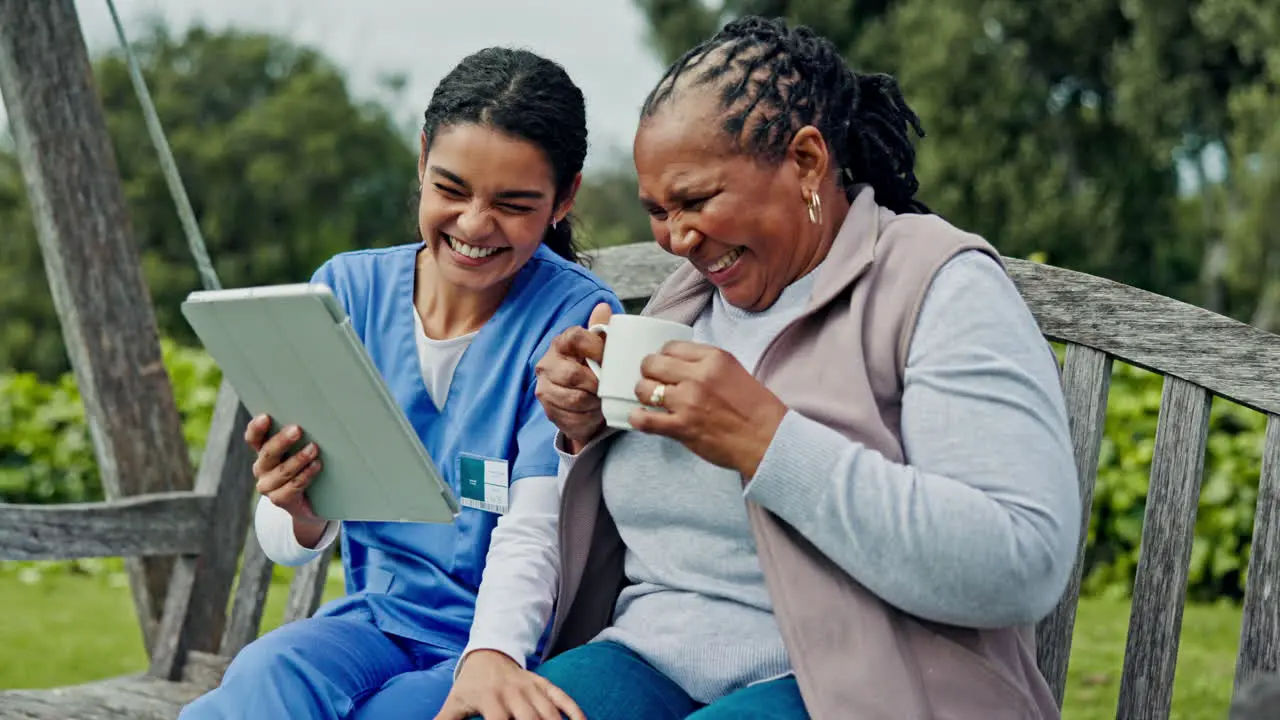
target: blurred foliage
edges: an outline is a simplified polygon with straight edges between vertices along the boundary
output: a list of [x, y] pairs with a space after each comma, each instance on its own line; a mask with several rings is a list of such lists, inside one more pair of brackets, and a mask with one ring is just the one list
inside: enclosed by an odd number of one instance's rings
[[582, 244], [588, 251], [650, 239], [649, 221], [638, 200], [639, 189], [635, 171], [628, 156], [616, 154], [608, 158], [584, 180], [576, 199], [574, 212], [583, 240]]
[[[0, 502], [25, 503], [52, 503], [102, 500], [103, 491], [90, 430], [86, 422], [83, 403], [71, 372], [46, 383], [30, 372], [0, 373]], [[171, 380], [193, 466], [198, 465], [210, 424], [221, 374], [215, 362], [203, 351], [181, 347], [164, 340], [162, 347], [164, 361]]]
[[[382, 105], [354, 101], [339, 70], [319, 53], [272, 36], [231, 30], [215, 32], [197, 28], [178, 38], [156, 24], [133, 44], [217, 270], [226, 286], [306, 281], [321, 262], [336, 252], [356, 247], [403, 243], [415, 237], [411, 201], [416, 183], [416, 151]], [[200, 284], [122, 55], [113, 52], [96, 60], [94, 72], [121, 174], [129, 213], [162, 334], [184, 342], [194, 338], [179, 311], [179, 301]], [[17, 163], [12, 151], [0, 147], [0, 226], [6, 232], [0, 259], [0, 368], [31, 370], [48, 379], [68, 368]]]
[[[1088, 538], [1083, 592], [1121, 597], [1129, 593], [1138, 562], [1150, 467], [1154, 449], [1162, 383], [1158, 375], [1116, 362], [1113, 375]], [[1190, 565], [1189, 590], [1193, 599], [1242, 598], [1251, 541], [1266, 422], [1265, 415], [1216, 397], [1210, 415], [1210, 428]]]

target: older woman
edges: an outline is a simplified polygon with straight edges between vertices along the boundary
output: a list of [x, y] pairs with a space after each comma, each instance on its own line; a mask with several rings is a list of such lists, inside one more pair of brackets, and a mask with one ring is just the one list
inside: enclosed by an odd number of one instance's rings
[[567, 692], [590, 718], [948, 718], [974, 720], [1053, 718], [1059, 714], [1035, 662], [1032, 625], [1055, 606], [1071, 572], [1081, 513], [1070, 436], [1054, 358], [991, 245], [933, 215], [917, 200], [909, 131], [920, 127], [891, 77], [851, 72], [833, 45], [805, 28], [752, 17], [737, 20], [675, 63], [647, 99], [633, 149], [642, 195], [658, 245], [688, 261], [653, 296], [645, 314], [693, 325], [694, 341], [673, 343], [645, 360], [635, 397], [669, 412], [634, 411], [634, 433], [607, 430], [585, 358], [600, 359], [604, 340], [578, 327], [561, 333], [538, 366], [538, 396], [558, 429], [562, 455], [561, 582], [548, 662], [538, 672]]

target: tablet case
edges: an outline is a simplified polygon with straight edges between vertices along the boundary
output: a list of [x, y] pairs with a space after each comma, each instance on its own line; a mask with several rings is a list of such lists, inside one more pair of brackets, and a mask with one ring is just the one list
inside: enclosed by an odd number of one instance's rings
[[180, 310], [252, 415], [270, 414], [274, 430], [291, 423], [301, 425], [305, 436], [295, 449], [312, 440], [318, 445], [323, 466], [306, 493], [317, 515], [330, 520], [452, 522], [460, 511], [459, 503], [400, 408], [330, 289], [322, 284], [293, 284], [190, 293]]

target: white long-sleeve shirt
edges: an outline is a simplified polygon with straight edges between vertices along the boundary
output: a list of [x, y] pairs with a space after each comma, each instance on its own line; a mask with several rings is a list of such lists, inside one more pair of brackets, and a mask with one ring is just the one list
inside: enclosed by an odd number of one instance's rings
[[[507, 512], [499, 519], [493, 531], [480, 586], [469, 640], [462, 657], [474, 650], [487, 649], [500, 651], [524, 667], [526, 658], [531, 655], [550, 618], [558, 585], [559, 565], [557, 529], [560, 495], [556, 476], [530, 476], [511, 484]], [[337, 539], [340, 523], [331, 521], [314, 549], [301, 545], [294, 534], [292, 517], [264, 496], [260, 498], [255, 511], [255, 532], [266, 556], [278, 565], [299, 566], [317, 558]], [[414, 315], [419, 360], [426, 389], [438, 407], [447, 396], [459, 360], [476, 335], [472, 334], [443, 341], [428, 339], [416, 311]]]

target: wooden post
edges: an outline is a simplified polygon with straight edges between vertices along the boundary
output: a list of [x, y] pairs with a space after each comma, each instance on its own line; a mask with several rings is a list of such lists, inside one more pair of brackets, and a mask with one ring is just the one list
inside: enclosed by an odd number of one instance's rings
[[[9, 116], [53, 299], [83, 401], [108, 499], [153, 492], [192, 489], [192, 470], [167, 372], [163, 364], [153, 310], [132, 239], [119, 174], [73, 0], [0, 0], [0, 89]], [[172, 565], [172, 558], [126, 559], [132, 591], [146, 647], [151, 651]]]

